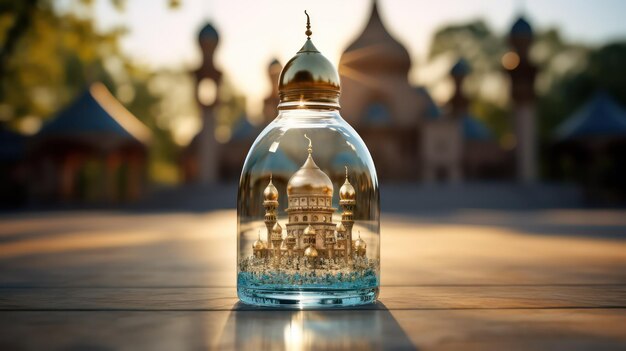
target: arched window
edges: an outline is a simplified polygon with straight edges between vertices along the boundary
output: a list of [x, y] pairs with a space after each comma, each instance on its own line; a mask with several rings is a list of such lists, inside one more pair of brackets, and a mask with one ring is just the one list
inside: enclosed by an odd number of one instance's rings
[[306, 222], [308, 221], [308, 217], [306, 216], [307, 215], [303, 216], [303, 221]]
[[298, 218], [299, 220], [298, 216], [295, 216], [294, 218], [294, 222], [298, 222]]

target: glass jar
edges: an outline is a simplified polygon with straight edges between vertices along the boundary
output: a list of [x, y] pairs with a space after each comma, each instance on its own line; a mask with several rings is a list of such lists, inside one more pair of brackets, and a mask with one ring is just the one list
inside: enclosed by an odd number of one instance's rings
[[339, 77], [335, 68], [313, 45], [309, 37], [302, 49], [284, 67], [279, 80], [280, 103], [278, 117], [265, 128], [256, 140], [248, 154], [241, 175], [238, 192], [238, 238], [237, 287], [239, 299], [245, 303], [268, 306], [295, 305], [301, 307], [357, 305], [374, 302], [378, 295], [380, 281], [379, 258], [380, 249], [379, 204], [378, 183], [374, 164], [365, 144], [355, 131], [339, 114]]

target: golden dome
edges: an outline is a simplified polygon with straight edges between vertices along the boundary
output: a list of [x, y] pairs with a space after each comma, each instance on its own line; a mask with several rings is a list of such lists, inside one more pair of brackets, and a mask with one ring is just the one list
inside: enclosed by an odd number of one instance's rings
[[316, 258], [318, 255], [318, 253], [315, 247], [311, 246], [310, 246], [306, 248], [304, 252], [305, 257], [310, 258]]
[[356, 195], [354, 187], [351, 184], [348, 179], [347, 166], [346, 168], [346, 178], [344, 183], [340, 189], [339, 195], [341, 200], [354, 200]]
[[266, 187], [263, 193], [264, 199], [267, 201], [277, 201], [278, 199], [278, 195], [279, 195], [278, 191], [272, 182], [272, 176], [270, 176], [270, 181], [268, 185]]
[[342, 222], [338, 223], [336, 227], [336, 231], [339, 233], [345, 233], [346, 231], [346, 229], [342, 223], [340, 223]]
[[316, 233], [316, 232], [315, 228], [310, 225], [308, 225], [303, 232], [303, 235], [315, 235]]
[[253, 243], [253, 250], [261, 250], [265, 248], [265, 244], [259, 239]]
[[277, 221], [273, 227], [272, 232], [275, 234], [282, 234], [282, 228], [281, 226]]
[[292, 109], [299, 108], [305, 105], [308, 107], [339, 108], [340, 81], [338, 72], [331, 62], [317, 50], [310, 38], [311, 33], [309, 29], [310, 25], [307, 13], [307, 39], [302, 48], [285, 65], [280, 75], [278, 88], [280, 100], [278, 109]]
[[364, 240], [363, 240], [359, 237], [355, 242], [354, 246], [357, 251], [361, 250], [365, 250], [367, 246]]
[[330, 179], [315, 163], [312, 157], [312, 147], [310, 142], [309, 145], [309, 154], [306, 161], [301, 168], [292, 175], [287, 185], [287, 191], [288, 195], [319, 195], [332, 196], [333, 192], [333, 185]]

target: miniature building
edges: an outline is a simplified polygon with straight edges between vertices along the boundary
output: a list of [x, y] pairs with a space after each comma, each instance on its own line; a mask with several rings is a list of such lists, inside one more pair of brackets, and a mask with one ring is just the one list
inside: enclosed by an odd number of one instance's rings
[[346, 179], [339, 192], [340, 202], [342, 209], [342, 222], [338, 224], [333, 223], [332, 216], [336, 209], [332, 207], [333, 185], [331, 179], [316, 164], [312, 155], [312, 146], [309, 142], [308, 156], [301, 168], [292, 175], [287, 185], [288, 205], [286, 211], [288, 215], [288, 222], [286, 226], [286, 236], [283, 240], [283, 228], [277, 221], [276, 210], [279, 204], [278, 199], [279, 192], [273, 184], [271, 175], [269, 183], [263, 192], [267, 233], [268, 242], [262, 242], [259, 238], [253, 245], [253, 252], [255, 257], [304, 257], [314, 261], [318, 258], [336, 259], [341, 258], [348, 260], [352, 255], [355, 246], [354, 254], [363, 257], [366, 252], [366, 243], [359, 237], [357, 241], [352, 241], [353, 214], [356, 195], [355, 190], [348, 180], [348, 172], [346, 166]]

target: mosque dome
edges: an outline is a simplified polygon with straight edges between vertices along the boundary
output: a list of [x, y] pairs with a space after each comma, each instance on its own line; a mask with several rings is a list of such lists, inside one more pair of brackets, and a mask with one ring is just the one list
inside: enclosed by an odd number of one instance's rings
[[259, 239], [253, 243], [253, 250], [263, 250], [265, 247], [264, 243]]
[[281, 235], [283, 230], [281, 225], [277, 222], [276, 223], [273, 227], [272, 232], [274, 234]]
[[301, 168], [292, 175], [287, 185], [287, 191], [288, 195], [319, 195], [332, 196], [333, 192], [333, 185], [330, 179], [315, 163], [310, 152], [307, 159]]
[[214, 26], [210, 23], [206, 23], [205, 25], [200, 31], [198, 35], [198, 39], [200, 42], [211, 41], [215, 41], [215, 42], [219, 41], [219, 36], [217, 31]]
[[352, 68], [365, 68], [382, 70], [407, 74], [411, 67], [411, 61], [410, 56], [406, 48], [393, 37], [386, 29], [380, 17], [376, 2], [374, 2], [371, 14], [368, 22], [361, 34], [345, 51], [341, 58], [340, 67], [345, 66]]
[[308, 258], [317, 258], [318, 256], [318, 252], [315, 247], [311, 246], [310, 246], [306, 248], [304, 252], [304, 256]]
[[278, 199], [279, 194], [277, 188], [273, 185], [271, 177], [269, 183], [266, 187], [263, 193], [264, 199], [267, 201], [277, 201]]
[[340, 196], [340, 200], [354, 200], [356, 195], [354, 187], [351, 184], [348, 179], [346, 173], [346, 178], [344, 183], [340, 189], [339, 196]]
[[303, 235], [315, 235], [316, 233], [315, 228], [314, 228], [310, 225], [308, 225], [303, 232]]
[[359, 237], [355, 242], [355, 249], [366, 249], [367, 246], [364, 240], [363, 240]]
[[339, 222], [341, 223], [338, 223], [336, 227], [336, 231], [339, 233], [344, 233], [346, 232], [346, 228], [344, 227], [343, 223]]

